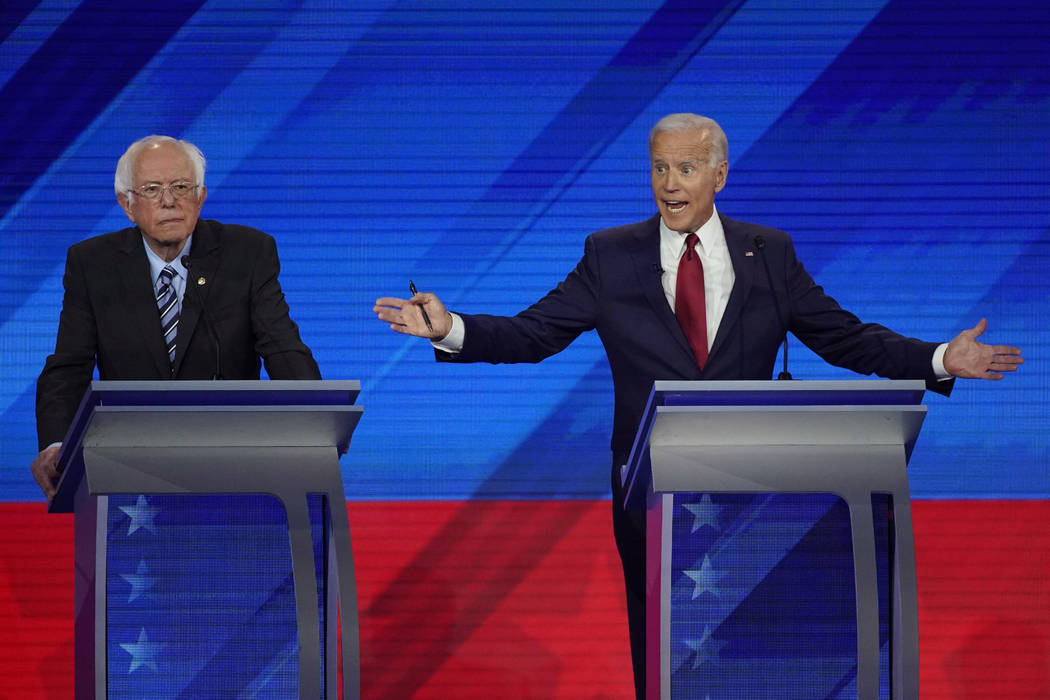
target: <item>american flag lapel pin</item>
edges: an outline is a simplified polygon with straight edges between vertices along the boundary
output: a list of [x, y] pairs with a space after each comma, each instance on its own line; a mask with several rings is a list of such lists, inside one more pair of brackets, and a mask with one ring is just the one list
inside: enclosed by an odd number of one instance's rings
[[754, 252], [750, 250], [746, 251], [745, 252], [745, 257], [752, 257], [754, 256]]

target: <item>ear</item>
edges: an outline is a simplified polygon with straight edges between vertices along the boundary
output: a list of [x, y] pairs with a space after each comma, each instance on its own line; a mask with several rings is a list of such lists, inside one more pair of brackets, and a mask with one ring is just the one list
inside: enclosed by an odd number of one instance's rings
[[728, 171], [728, 161], [722, 161], [716, 168], [714, 192], [718, 193], [723, 189], [726, 183]]
[[201, 187], [201, 192], [199, 200], [199, 206], [203, 206], [207, 196], [207, 189], [206, 185]]
[[126, 193], [120, 193], [116, 195], [119, 204], [132, 224], [136, 223], [129, 198]]

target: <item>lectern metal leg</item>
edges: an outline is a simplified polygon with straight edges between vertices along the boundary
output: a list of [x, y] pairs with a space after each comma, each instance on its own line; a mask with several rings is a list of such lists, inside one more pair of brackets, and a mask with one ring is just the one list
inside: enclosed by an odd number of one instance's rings
[[877, 563], [874, 533], [874, 524], [870, 492], [863, 492], [844, 496], [849, 508], [853, 543], [857, 641], [857, 700], [876, 700], [879, 696], [879, 623]]
[[75, 661], [75, 699], [80, 700], [103, 699], [107, 697], [106, 636], [106, 586], [106, 525], [108, 514], [108, 496], [90, 496], [86, 482], [81, 482], [75, 497], [75, 637], [74, 641]]
[[[333, 599], [337, 589], [339, 598], [338, 611], [342, 634], [343, 684], [343, 700], [360, 700], [360, 664], [359, 623], [355, 574], [346, 501], [342, 496], [342, 483], [338, 487], [339, 499], [329, 499], [329, 508], [332, 525], [330, 535], [330, 554], [335, 560], [335, 565], [329, 567], [329, 577], [335, 576], [337, 586], [329, 584], [330, 598], [329, 619], [334, 621], [328, 625], [331, 655], [331, 672], [334, 679], [335, 670], [336, 628], [332, 611], [336, 611], [336, 603]], [[328, 687], [335, 688], [334, 680]]]
[[895, 530], [895, 542], [892, 638], [892, 699], [897, 700], [917, 700], [919, 696], [917, 582], [914, 541], [909, 494], [905, 477], [904, 486], [892, 493]]
[[317, 581], [313, 557], [313, 544], [308, 507], [305, 496], [284, 503], [287, 513], [295, 593], [299, 654], [299, 668], [298, 689], [300, 699], [321, 698], [320, 668], [320, 648]]
[[671, 571], [672, 529], [674, 494], [659, 494], [652, 497], [647, 511], [646, 586], [646, 699], [657, 700], [671, 697], [671, 592], [672, 588]]

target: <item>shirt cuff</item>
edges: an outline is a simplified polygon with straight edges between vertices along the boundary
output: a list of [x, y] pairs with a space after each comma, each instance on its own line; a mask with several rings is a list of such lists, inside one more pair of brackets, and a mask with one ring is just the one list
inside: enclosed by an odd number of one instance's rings
[[431, 340], [432, 346], [436, 349], [454, 355], [462, 351], [465, 337], [465, 325], [461, 317], [455, 313], [449, 312], [452, 322], [452, 326], [449, 332], [444, 338], [437, 340]]
[[932, 368], [936, 377], [940, 382], [951, 378], [952, 376], [945, 368], [943, 362], [943, 358], [949, 343], [941, 343], [935, 350], [932, 360]]

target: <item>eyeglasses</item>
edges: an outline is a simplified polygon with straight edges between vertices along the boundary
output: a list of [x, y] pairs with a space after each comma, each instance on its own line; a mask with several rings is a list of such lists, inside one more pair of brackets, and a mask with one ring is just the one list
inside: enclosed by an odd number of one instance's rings
[[128, 190], [128, 194], [137, 194], [150, 201], [158, 201], [163, 198], [165, 191], [170, 191], [174, 200], [180, 200], [197, 191], [199, 185], [183, 182], [176, 182], [165, 186], [154, 183], [144, 185], [136, 189]]

